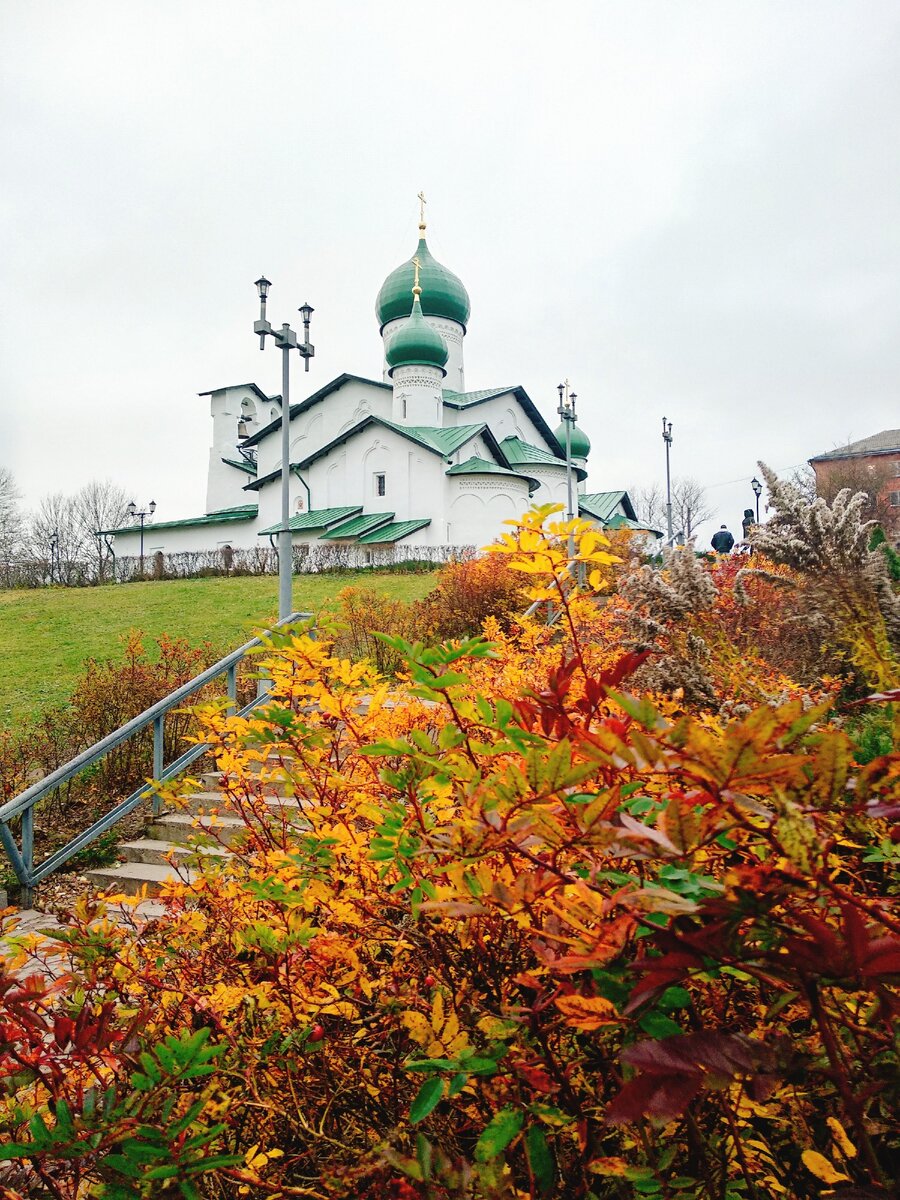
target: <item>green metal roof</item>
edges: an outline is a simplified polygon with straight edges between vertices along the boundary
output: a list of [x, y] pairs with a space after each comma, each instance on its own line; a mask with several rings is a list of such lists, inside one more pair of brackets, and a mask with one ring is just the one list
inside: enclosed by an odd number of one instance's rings
[[[512, 466], [551, 466], [565, 469], [565, 460], [539, 447], [533, 445], [516, 436], [511, 436], [504, 439], [500, 444], [503, 453]], [[584, 480], [587, 476], [586, 469], [574, 465], [573, 472], [579, 480]]]
[[622, 529], [628, 529], [640, 532], [645, 532], [650, 533], [659, 538], [663, 537], [663, 532], [653, 528], [647, 523], [630, 519], [619, 514], [617, 514], [610, 519], [606, 524], [606, 528], [611, 530]]
[[398, 522], [392, 522], [374, 531], [359, 537], [359, 543], [366, 545], [397, 542], [412, 533], [431, 524], [430, 519], [416, 519]]
[[390, 339], [386, 348], [385, 359], [393, 375], [393, 368], [401, 366], [418, 365], [433, 366], [441, 369], [443, 378], [445, 365], [450, 355], [443, 337], [424, 319], [418, 294], [413, 300], [409, 318]]
[[522, 386], [511, 387], [487, 389], [464, 393], [460, 393], [449, 390], [443, 391], [443, 401], [446, 406], [458, 410], [464, 410], [501, 395], [512, 395], [540, 433], [551, 452], [558, 458], [563, 458], [563, 452], [557, 440], [546, 421]]
[[627, 492], [621, 490], [596, 493], [587, 493], [578, 497], [579, 509], [583, 514], [605, 523], [611, 520], [616, 508], [621, 504], [625, 511], [625, 516], [632, 520], [636, 520], [637, 516]]
[[324, 533], [320, 535], [320, 539], [333, 540], [346, 538], [357, 537], [372, 531], [392, 521], [395, 513], [388, 513], [360, 515], [331, 528]]
[[[292, 468], [304, 469], [336, 447], [351, 439], [370, 425], [379, 425], [386, 428], [434, 453], [447, 457], [467, 441], [478, 434], [483, 434], [487, 444], [503, 458], [498, 443], [485, 423], [445, 428], [408, 426], [395, 423], [384, 418], [371, 415], [364, 418], [354, 426], [348, 429], [298, 463], [291, 464]], [[274, 471], [271, 475], [248, 485], [244, 490], [254, 490], [280, 473]]]
[[484, 401], [515, 390], [513, 387], [502, 387], [498, 388], [484, 389], [462, 393], [447, 389], [443, 391], [444, 403], [456, 408], [462, 408], [480, 403]]
[[227, 465], [230, 465], [254, 477], [258, 474], [256, 464], [244, 459], [232, 459], [223, 457], [221, 461]]
[[[247, 505], [222, 510], [199, 517], [165, 522], [150, 522], [144, 525], [145, 537], [155, 530], [164, 530], [242, 521], [254, 519], [258, 513], [258, 505]], [[116, 534], [140, 532], [141, 526], [137, 524], [125, 526], [114, 529], [97, 531], [101, 533]]]
[[534, 478], [518, 472], [507, 469], [494, 462], [482, 458], [478, 456], [473, 456], [463, 462], [453, 466], [446, 471], [446, 475], [461, 475], [492, 474], [527, 480], [529, 492], [533, 492], [540, 486], [540, 482]]
[[485, 423], [452, 427], [435, 427], [402, 425], [383, 419], [383, 423], [397, 432], [411, 437], [419, 441], [428, 448], [446, 456], [451, 454], [468, 440], [487, 428]]
[[420, 237], [415, 255], [391, 272], [383, 284], [376, 300], [376, 315], [381, 329], [391, 321], [409, 315], [409, 299], [414, 282], [413, 257], [418, 257], [420, 266], [421, 304], [425, 315], [448, 318], [466, 327], [470, 313], [470, 303], [467, 291], [457, 276], [435, 260], [428, 248], [424, 237]]
[[[304, 513], [300, 513], [290, 518], [289, 523], [289, 529], [293, 532], [313, 531], [331, 526], [337, 522], [355, 515], [361, 512], [362, 505], [329, 508], [318, 510], [310, 510]], [[258, 532], [260, 536], [273, 534], [280, 531], [282, 527], [279, 522]]]

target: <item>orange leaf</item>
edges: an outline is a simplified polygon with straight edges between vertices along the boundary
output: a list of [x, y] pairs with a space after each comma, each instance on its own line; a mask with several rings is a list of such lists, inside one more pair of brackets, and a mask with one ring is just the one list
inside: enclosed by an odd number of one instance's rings
[[602, 997], [583, 997], [577, 994], [559, 997], [555, 1002], [557, 1007], [563, 1014], [568, 1025], [585, 1030], [596, 1030], [602, 1026], [618, 1022], [620, 1019], [613, 1004]]

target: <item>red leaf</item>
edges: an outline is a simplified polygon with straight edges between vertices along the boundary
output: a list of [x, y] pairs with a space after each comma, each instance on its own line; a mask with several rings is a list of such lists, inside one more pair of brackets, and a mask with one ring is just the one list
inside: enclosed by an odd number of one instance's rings
[[608, 1106], [604, 1119], [607, 1124], [620, 1124], [637, 1121], [644, 1117], [651, 1117], [667, 1120], [680, 1116], [701, 1090], [702, 1078], [700, 1073], [678, 1077], [642, 1075], [626, 1084]]

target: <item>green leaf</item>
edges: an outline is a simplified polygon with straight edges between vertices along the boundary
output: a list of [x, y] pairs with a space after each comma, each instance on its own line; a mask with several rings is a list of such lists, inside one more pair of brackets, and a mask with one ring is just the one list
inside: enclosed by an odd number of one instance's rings
[[436, 1077], [425, 1080], [419, 1090], [410, 1110], [410, 1122], [415, 1125], [429, 1115], [442, 1098], [444, 1085], [441, 1079]]
[[683, 1030], [675, 1021], [658, 1011], [645, 1013], [638, 1022], [641, 1029], [652, 1037], [661, 1038], [683, 1034]]
[[532, 1125], [525, 1134], [525, 1145], [529, 1166], [541, 1193], [546, 1194], [552, 1191], [555, 1181], [555, 1163], [544, 1134], [540, 1126]]
[[430, 1180], [432, 1173], [432, 1149], [431, 1145], [422, 1133], [418, 1133], [416, 1141], [416, 1156], [422, 1172], [422, 1177], [424, 1181]]
[[509, 1108], [504, 1108], [493, 1117], [480, 1136], [476, 1145], [474, 1157], [479, 1162], [486, 1163], [502, 1153], [518, 1134], [523, 1124], [524, 1116], [522, 1111]]

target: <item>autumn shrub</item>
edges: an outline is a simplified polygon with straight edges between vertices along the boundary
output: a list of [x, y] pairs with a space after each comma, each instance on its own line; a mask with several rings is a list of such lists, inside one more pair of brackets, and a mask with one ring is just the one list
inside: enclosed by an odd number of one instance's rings
[[390, 597], [371, 588], [346, 587], [338, 595], [339, 605], [337, 618], [341, 627], [336, 643], [338, 652], [354, 660], [369, 659], [374, 663], [378, 671], [386, 675], [395, 673], [401, 663], [400, 655], [378, 635], [397, 635], [413, 638], [417, 631], [413, 607], [408, 602]]
[[[800, 698], [760, 705], [737, 719], [633, 690], [648, 651], [622, 651], [598, 597], [611, 554], [587, 522], [558, 523], [549, 509], [531, 512], [494, 552], [529, 581], [529, 598], [556, 604], [554, 625], [523, 616], [517, 626], [430, 647], [391, 638], [405, 671], [390, 681], [371, 663], [336, 654], [329, 629], [300, 629], [271, 641], [263, 657], [274, 686], [270, 705], [243, 719], [207, 708], [201, 735], [214, 743], [227, 797], [247, 827], [231, 858], [198, 853], [193, 876], [166, 889], [166, 916], [147, 924], [109, 921], [104, 903], [83, 901], [49, 949], [51, 976], [14, 977], [47, 952], [25, 937], [0, 980], [0, 1119], [7, 1197], [138, 1199], [170, 1195], [218, 1200], [233, 1196], [607, 1200], [646, 1196], [685, 1200], [890, 1196], [896, 1172], [900, 1083], [892, 1025], [900, 1016], [900, 920], [896, 917], [900, 756], [897, 741], [862, 766], [830, 698], [812, 708]], [[299, 807], [272, 805], [275, 785]]]
[[889, 560], [872, 540], [876, 522], [864, 519], [869, 499], [864, 491], [852, 495], [849, 489], [841, 489], [830, 504], [822, 496], [809, 503], [795, 486], [781, 479], [764, 464], [759, 464], [768, 486], [773, 516], [755, 532], [754, 547], [774, 562], [792, 568], [795, 573], [796, 610], [825, 630], [825, 640], [841, 650], [854, 671], [860, 686], [881, 688], [895, 685], [900, 674], [900, 596], [893, 584]]
[[414, 604], [414, 619], [421, 637], [440, 639], [469, 636], [480, 631], [485, 620], [493, 616], [503, 625], [528, 606], [524, 578], [495, 555], [449, 562], [439, 570], [435, 587], [427, 596]]

